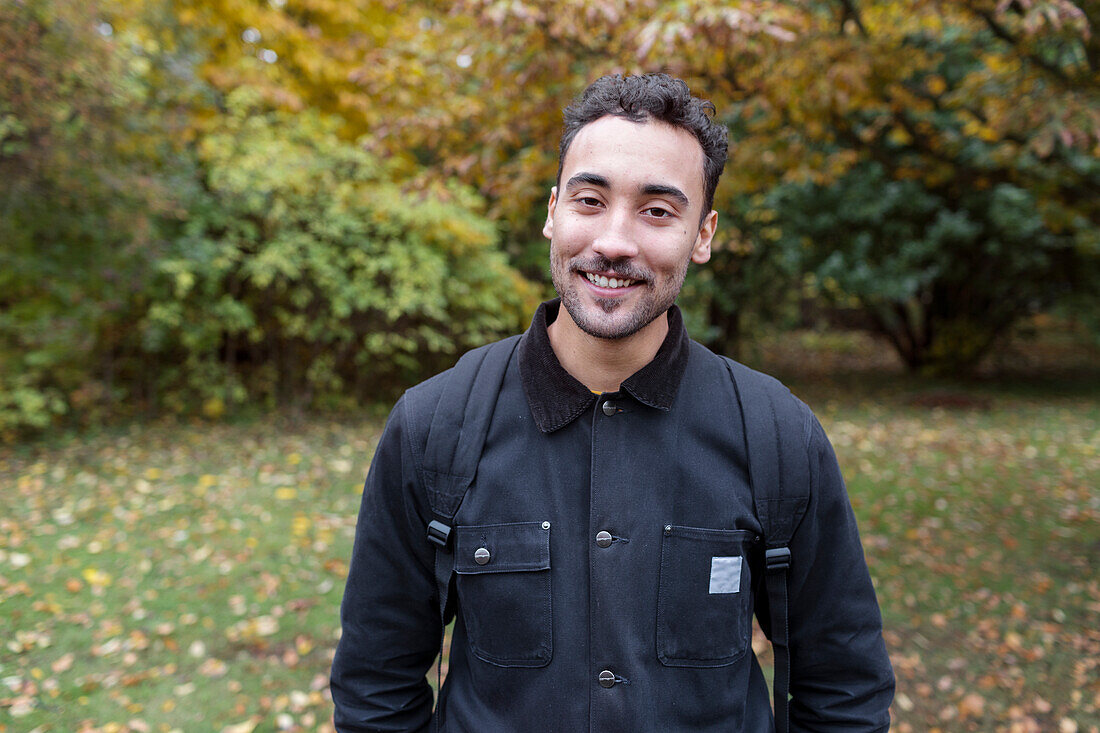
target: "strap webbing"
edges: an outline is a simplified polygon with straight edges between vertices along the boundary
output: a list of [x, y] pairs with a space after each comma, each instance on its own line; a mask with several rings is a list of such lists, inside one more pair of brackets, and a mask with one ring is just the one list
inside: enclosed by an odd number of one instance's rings
[[448, 375], [441, 395], [432, 417], [424, 453], [422, 475], [430, 506], [437, 519], [449, 526], [466, 492], [472, 484], [506, 369], [520, 336], [518, 335], [465, 353]]
[[[770, 556], [764, 582], [769, 601], [769, 613], [771, 625], [771, 639], [774, 655], [773, 691], [774, 695], [774, 712], [777, 733], [789, 733], [789, 723], [790, 654], [788, 640], [788, 608], [787, 575], [789, 564], [774, 568], [770, 566]], [[789, 560], [789, 550], [784, 547], [776, 550], [786, 551], [786, 556]]]
[[446, 376], [442, 393], [433, 413], [423, 457], [421, 477], [434, 518], [429, 525], [427, 539], [436, 546], [434, 568], [441, 621], [439, 658], [437, 664], [437, 704], [433, 718], [436, 731], [440, 723], [442, 645], [448, 620], [446, 614], [454, 562], [450, 539], [454, 517], [474, 480], [502, 382], [513, 352], [520, 339], [519, 335], [465, 353]]
[[792, 558], [789, 548], [790, 541], [807, 508], [810, 485], [809, 459], [802, 429], [804, 419], [798, 402], [780, 382], [726, 358], [740, 406], [747, 449], [750, 481], [755, 511], [764, 533], [766, 564], [764, 582], [769, 608], [770, 634], [775, 660], [773, 688], [776, 733], [789, 733], [790, 652], [788, 633], [788, 572]]

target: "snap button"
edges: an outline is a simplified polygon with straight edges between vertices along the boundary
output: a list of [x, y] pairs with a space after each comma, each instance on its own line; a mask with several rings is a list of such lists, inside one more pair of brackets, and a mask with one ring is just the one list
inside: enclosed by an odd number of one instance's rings
[[602, 409], [603, 413], [607, 416], [612, 416], [616, 414], [617, 408], [614, 402], [608, 400], [603, 402]]
[[487, 548], [481, 547], [474, 551], [474, 560], [479, 565], [486, 565], [490, 560], [490, 553]]
[[609, 547], [612, 543], [613, 538], [609, 532], [601, 530], [596, 535], [596, 543], [599, 547], [604, 548]]
[[549, 530], [551, 525], [549, 521], [543, 521], [541, 525], [542, 529], [545, 530]]
[[599, 673], [598, 679], [601, 686], [605, 688], [611, 688], [615, 683], [615, 674], [609, 670], [604, 670]]

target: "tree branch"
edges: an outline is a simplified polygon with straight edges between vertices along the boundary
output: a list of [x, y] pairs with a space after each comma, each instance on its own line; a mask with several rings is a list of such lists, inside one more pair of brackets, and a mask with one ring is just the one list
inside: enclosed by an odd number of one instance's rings
[[[973, 8], [973, 12], [984, 20], [986, 24], [996, 37], [1021, 50], [1020, 39], [999, 23], [992, 13], [986, 10]], [[1023, 51], [1023, 56], [1064, 83], [1070, 84], [1072, 80], [1062, 69], [1032, 52]]]
[[869, 34], [865, 26], [862, 21], [858, 8], [856, 7], [855, 0], [840, 0], [844, 12], [841, 21], [841, 31], [845, 23], [849, 20], [853, 21], [862, 37], [868, 38]]

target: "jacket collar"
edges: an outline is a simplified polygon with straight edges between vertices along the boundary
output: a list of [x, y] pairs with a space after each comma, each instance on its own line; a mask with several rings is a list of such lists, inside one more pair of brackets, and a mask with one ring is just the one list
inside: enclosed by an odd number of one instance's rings
[[[559, 314], [560, 298], [541, 303], [535, 314], [531, 326], [523, 336], [518, 347], [521, 382], [535, 422], [541, 431], [549, 433], [565, 426], [592, 406], [598, 397], [562, 367], [550, 344], [547, 327]], [[620, 389], [648, 406], [665, 411], [669, 410], [686, 368], [689, 351], [689, 339], [678, 308], [674, 305], [668, 310], [668, 332], [654, 359], [625, 380]]]

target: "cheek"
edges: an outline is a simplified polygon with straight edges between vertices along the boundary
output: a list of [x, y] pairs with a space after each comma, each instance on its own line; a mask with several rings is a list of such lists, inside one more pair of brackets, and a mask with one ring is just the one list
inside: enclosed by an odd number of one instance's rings
[[664, 242], [662, 246], [652, 248], [650, 252], [649, 263], [654, 269], [666, 274], [678, 273], [681, 269], [685, 267], [691, 256], [693, 241], [686, 244], [681, 240], [675, 243]]
[[559, 218], [555, 223], [553, 229], [552, 247], [560, 251], [573, 252], [582, 249], [592, 240], [595, 235], [594, 227], [588, 222], [583, 220], [579, 221]]

